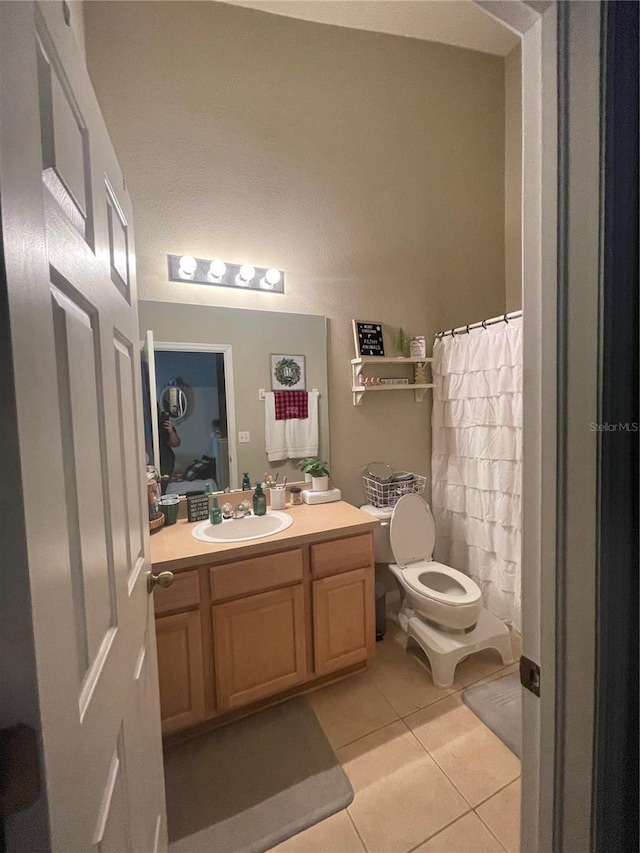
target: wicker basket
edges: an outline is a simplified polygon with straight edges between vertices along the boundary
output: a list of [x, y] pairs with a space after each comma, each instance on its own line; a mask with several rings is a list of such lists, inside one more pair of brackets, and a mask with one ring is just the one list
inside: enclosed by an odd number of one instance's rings
[[393, 507], [403, 495], [414, 493], [421, 494], [425, 491], [426, 477], [415, 474], [409, 476], [404, 472], [400, 472], [387, 479], [383, 480], [363, 475], [364, 490], [367, 503], [372, 506], [378, 508]]
[[165, 516], [161, 513], [157, 518], [149, 521], [149, 526], [150, 532], [154, 531], [161, 528], [165, 522]]

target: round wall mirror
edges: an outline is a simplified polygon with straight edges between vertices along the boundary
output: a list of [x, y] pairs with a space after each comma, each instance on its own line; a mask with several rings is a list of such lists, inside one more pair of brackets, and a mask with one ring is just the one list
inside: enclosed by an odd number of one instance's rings
[[172, 420], [177, 423], [184, 419], [189, 413], [189, 400], [184, 388], [177, 384], [170, 383], [161, 390], [160, 397], [160, 406], [161, 410], [167, 412]]

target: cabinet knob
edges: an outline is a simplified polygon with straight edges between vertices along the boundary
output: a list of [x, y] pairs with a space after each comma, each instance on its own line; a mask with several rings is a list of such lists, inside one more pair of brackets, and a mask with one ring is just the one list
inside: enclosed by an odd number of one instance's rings
[[150, 594], [156, 586], [163, 588], [167, 588], [171, 586], [174, 580], [174, 574], [170, 571], [164, 571], [157, 574], [149, 573], [147, 577], [147, 589]]

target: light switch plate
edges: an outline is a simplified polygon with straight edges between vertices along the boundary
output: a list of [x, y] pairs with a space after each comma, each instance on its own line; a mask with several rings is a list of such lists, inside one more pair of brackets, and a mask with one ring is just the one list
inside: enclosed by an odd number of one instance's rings
[[250, 432], [248, 431], [239, 431], [238, 434], [238, 442], [241, 443], [250, 443]]

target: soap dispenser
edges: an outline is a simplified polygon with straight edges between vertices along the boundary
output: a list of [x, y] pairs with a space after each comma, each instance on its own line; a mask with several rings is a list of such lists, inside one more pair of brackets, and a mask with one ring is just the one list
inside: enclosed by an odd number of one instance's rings
[[213, 525], [221, 524], [223, 520], [223, 516], [218, 504], [218, 499], [214, 496], [212, 500], [209, 516], [210, 523]]
[[266, 504], [266, 496], [259, 481], [256, 485], [255, 491], [253, 497], [253, 507], [254, 515], [259, 516], [265, 515], [267, 511]]

